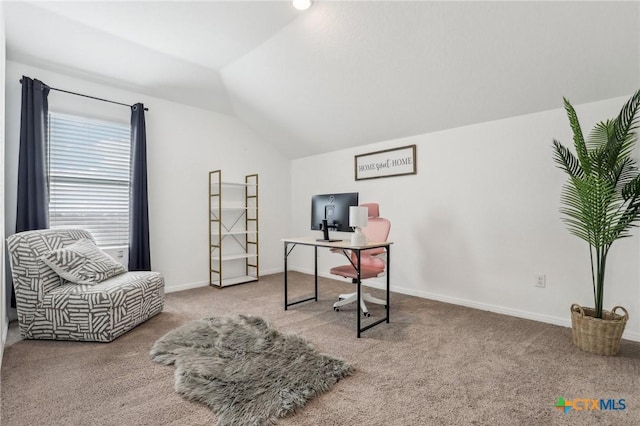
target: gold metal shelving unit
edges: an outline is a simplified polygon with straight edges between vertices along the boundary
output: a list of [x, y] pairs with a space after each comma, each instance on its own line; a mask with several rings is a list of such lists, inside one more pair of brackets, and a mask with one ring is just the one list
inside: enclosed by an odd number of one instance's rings
[[259, 280], [259, 255], [258, 174], [245, 175], [245, 183], [223, 182], [221, 169], [209, 172], [209, 267], [210, 285], [220, 288], [233, 285]]

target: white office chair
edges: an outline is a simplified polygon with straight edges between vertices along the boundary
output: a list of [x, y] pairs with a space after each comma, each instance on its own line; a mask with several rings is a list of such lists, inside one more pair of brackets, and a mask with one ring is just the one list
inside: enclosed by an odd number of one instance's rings
[[[365, 235], [368, 242], [386, 242], [389, 234], [391, 225], [389, 220], [384, 218], [379, 217], [379, 205], [376, 203], [366, 203], [360, 205], [368, 208], [368, 225], [361, 230]], [[360, 279], [363, 280], [383, 276], [386, 272], [386, 250], [383, 248], [376, 248], [361, 251]], [[332, 252], [343, 253], [350, 258], [351, 264], [335, 267], [330, 269], [330, 273], [347, 278], [351, 278], [353, 282], [357, 284], [357, 273], [353, 265], [357, 264], [357, 257], [355, 253], [351, 251], [346, 251], [339, 249], [333, 249]], [[376, 298], [369, 293], [362, 293], [361, 298], [361, 308], [365, 316], [370, 316], [364, 301], [387, 306], [387, 301]], [[334, 303], [334, 310], [339, 311], [340, 307], [355, 302], [357, 298], [357, 292], [340, 295], [338, 302]]]

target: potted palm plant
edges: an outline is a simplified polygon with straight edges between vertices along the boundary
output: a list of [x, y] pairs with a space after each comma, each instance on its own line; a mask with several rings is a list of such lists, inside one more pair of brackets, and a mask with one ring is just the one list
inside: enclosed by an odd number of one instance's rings
[[575, 154], [556, 140], [553, 141], [554, 159], [560, 169], [564, 170], [568, 176], [561, 198], [563, 220], [571, 233], [589, 243], [592, 280], [595, 308], [585, 307], [574, 304], [571, 308], [573, 343], [581, 349], [593, 353], [604, 355], [615, 355], [618, 350], [622, 334], [628, 318], [628, 312], [618, 305], [610, 311], [603, 310], [603, 302], [607, 256], [614, 241], [629, 236], [631, 228], [635, 226], [640, 216], [640, 174], [632, 157], [636, 141], [637, 117], [640, 106], [640, 89], [625, 104], [616, 118], [597, 123], [585, 141], [576, 112], [568, 100], [564, 98], [564, 105], [573, 134]]

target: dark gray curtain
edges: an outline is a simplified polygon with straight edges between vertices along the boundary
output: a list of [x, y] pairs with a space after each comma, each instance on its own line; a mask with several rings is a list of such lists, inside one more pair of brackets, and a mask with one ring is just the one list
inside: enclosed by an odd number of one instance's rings
[[[17, 194], [16, 232], [40, 229], [46, 229], [49, 223], [48, 210], [48, 188], [46, 142], [48, 119], [48, 96], [50, 88], [39, 80], [22, 76], [22, 96]], [[12, 287], [11, 306], [15, 308], [15, 295]]]
[[143, 104], [139, 103], [132, 106], [131, 125], [131, 192], [130, 196], [129, 253], [129, 271], [148, 271], [151, 269], [149, 237], [147, 179], [146, 142], [146, 131], [144, 109]]

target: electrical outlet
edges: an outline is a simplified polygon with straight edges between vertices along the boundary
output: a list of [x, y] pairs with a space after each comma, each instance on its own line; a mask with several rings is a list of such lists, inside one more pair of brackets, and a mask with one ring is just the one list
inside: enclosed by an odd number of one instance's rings
[[541, 288], [545, 288], [546, 286], [546, 275], [544, 274], [537, 274], [535, 277], [535, 286]]
[[122, 250], [118, 250], [117, 253], [117, 258], [122, 259], [124, 256], [124, 251]]

